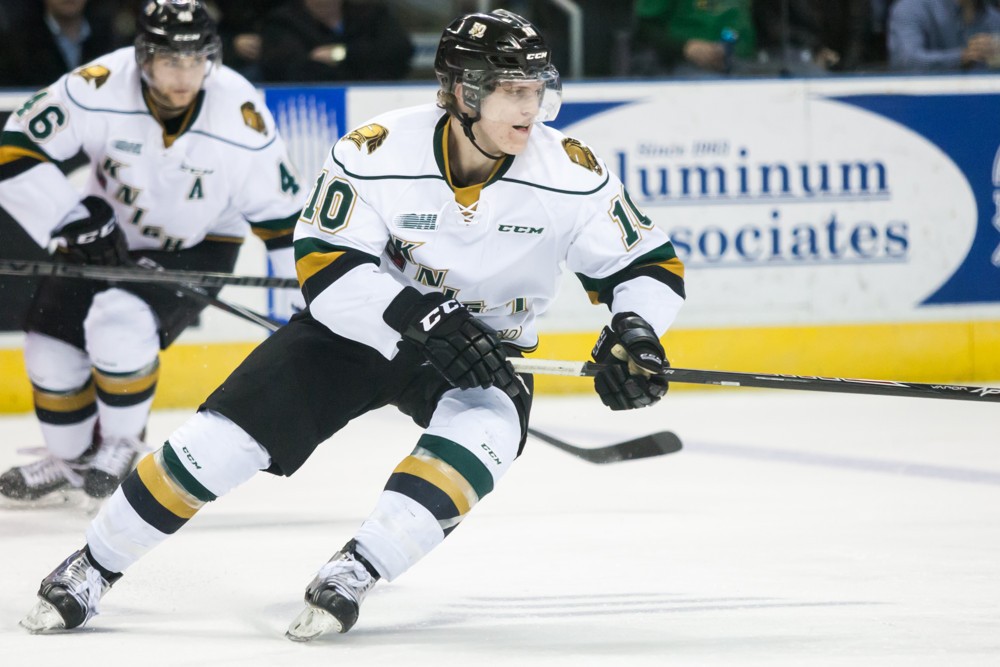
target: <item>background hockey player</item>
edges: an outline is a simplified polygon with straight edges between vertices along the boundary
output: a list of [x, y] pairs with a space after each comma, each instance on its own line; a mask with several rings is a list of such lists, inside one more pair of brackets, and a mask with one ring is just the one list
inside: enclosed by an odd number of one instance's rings
[[524, 447], [533, 378], [515, 375], [507, 358], [537, 346], [536, 319], [555, 295], [560, 261], [577, 274], [593, 300], [611, 308], [611, 325], [601, 336], [594, 355], [612, 367], [594, 380], [598, 394], [611, 409], [643, 408], [666, 393], [666, 360], [659, 338], [673, 321], [684, 299], [683, 269], [667, 236], [637, 209], [620, 182], [585, 145], [539, 123], [554, 118], [562, 100], [558, 74], [549, 62], [549, 48], [533, 26], [518, 16], [500, 10], [461, 17], [445, 30], [438, 48], [439, 103], [387, 113], [349, 133], [336, 144], [316, 180], [297, 224], [295, 246], [298, 276], [310, 307], [263, 343], [158, 451], [144, 458], [89, 525], [86, 544], [43, 580], [36, 605], [21, 623], [33, 632], [81, 626], [92, 616], [103, 593], [141, 556], [183, 526], [198, 510], [262, 470], [291, 476], [319, 445], [360, 414], [391, 403], [425, 429], [412, 452], [393, 470], [372, 514], [306, 588], [306, 607], [287, 630], [291, 640], [307, 640], [332, 629], [343, 633], [355, 625], [362, 600], [379, 579], [394, 580], [444, 540], [483, 497], [492, 491]]
[[[232, 271], [247, 225], [265, 241], [278, 274], [293, 275], [292, 232], [303, 198], [270, 115], [252, 84], [219, 63], [220, 43], [215, 26], [199, 0], [158, 0], [148, 2], [140, 14], [136, 45], [110, 53], [65, 76], [28, 99], [9, 119], [0, 142], [0, 204], [43, 247], [57, 239], [60, 261], [100, 264], [138, 263], [147, 266], [208, 271]], [[157, 383], [159, 349], [168, 347], [205, 307], [166, 288], [141, 286], [113, 287], [101, 282], [50, 278], [41, 282], [26, 320], [25, 362], [33, 387], [34, 403], [49, 456], [0, 475], [0, 493], [16, 501], [36, 501], [67, 488], [81, 486], [92, 497], [107, 497], [133, 465]], [[91, 161], [83, 198], [54, 164], [75, 156], [82, 149]]]

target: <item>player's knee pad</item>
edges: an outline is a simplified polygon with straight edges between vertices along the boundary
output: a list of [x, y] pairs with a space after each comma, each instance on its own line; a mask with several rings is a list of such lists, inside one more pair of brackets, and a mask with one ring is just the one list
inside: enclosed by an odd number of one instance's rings
[[65, 392], [81, 388], [89, 382], [91, 375], [91, 364], [87, 355], [83, 350], [56, 338], [29, 330], [24, 343], [24, 356], [27, 372], [32, 383], [38, 388], [54, 392]]
[[162, 450], [164, 461], [169, 472], [187, 492], [205, 501], [213, 500], [246, 481], [259, 471], [268, 468], [271, 462], [270, 456], [259, 443], [237, 425], [219, 414], [209, 411], [201, 411], [188, 420], [169, 437]]
[[439, 403], [427, 429], [418, 441], [415, 450], [396, 467], [385, 489], [405, 496], [431, 513], [446, 536], [482, 498], [493, 490], [495, 484], [509, 468], [517, 453], [520, 437], [518, 417], [510, 398], [497, 388], [448, 391]]
[[159, 349], [158, 327], [156, 317], [148, 305], [140, 298], [121, 289], [113, 288], [96, 294], [84, 322], [84, 329], [87, 351], [93, 365], [103, 371], [114, 374], [131, 373], [150, 367], [156, 360]]
[[421, 441], [443, 440], [457, 444], [474, 456], [484, 470], [469, 474], [474, 477], [487, 473], [493, 482], [497, 482], [508, 469], [516, 457], [521, 437], [519, 417], [512, 401], [503, 391], [492, 387], [484, 390], [449, 391], [441, 398]]

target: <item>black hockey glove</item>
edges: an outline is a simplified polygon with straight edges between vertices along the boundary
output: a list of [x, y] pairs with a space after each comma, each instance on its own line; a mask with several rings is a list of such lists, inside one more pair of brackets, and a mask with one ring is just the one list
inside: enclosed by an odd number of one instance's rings
[[662, 372], [670, 366], [662, 346], [650, 325], [642, 318], [633, 312], [615, 314], [610, 327], [605, 327], [598, 339], [592, 354], [595, 361], [609, 365], [595, 377], [595, 388], [604, 404], [614, 410], [623, 410], [645, 407], [656, 403], [668, 390], [667, 376]]
[[420, 349], [434, 368], [452, 385], [461, 389], [496, 386], [513, 398], [519, 392], [519, 385], [495, 330], [476, 318], [463, 306], [455, 300], [436, 292], [423, 295], [413, 287], [406, 287], [390, 304], [383, 315], [385, 322]]
[[68, 259], [79, 263], [115, 266], [129, 263], [127, 243], [122, 230], [118, 227], [114, 211], [106, 201], [96, 196], [88, 196], [81, 201], [89, 212], [89, 216], [66, 225], [52, 236], [63, 241]]

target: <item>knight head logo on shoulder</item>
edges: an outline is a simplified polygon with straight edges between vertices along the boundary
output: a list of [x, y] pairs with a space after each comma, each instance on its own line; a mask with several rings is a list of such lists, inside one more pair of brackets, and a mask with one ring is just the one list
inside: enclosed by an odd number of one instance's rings
[[385, 141], [390, 131], [383, 126], [378, 124], [368, 124], [353, 131], [343, 137], [341, 141], [352, 141], [360, 152], [363, 146], [367, 146], [367, 153], [371, 154], [381, 146]]
[[80, 76], [89, 83], [92, 82], [98, 89], [102, 87], [109, 77], [111, 73], [109, 69], [101, 65], [89, 65], [76, 70], [75, 74]]
[[596, 157], [591, 149], [578, 140], [566, 136], [562, 141], [562, 146], [572, 162], [581, 166], [599, 175], [603, 175], [603, 169], [600, 165]]

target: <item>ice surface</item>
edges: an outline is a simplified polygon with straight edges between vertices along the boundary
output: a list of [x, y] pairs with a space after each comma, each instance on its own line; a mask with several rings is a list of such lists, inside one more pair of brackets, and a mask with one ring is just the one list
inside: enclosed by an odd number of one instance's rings
[[[303, 587], [366, 517], [392, 468], [411, 448], [420, 431], [401, 415], [385, 409], [356, 422], [320, 449], [295, 478], [281, 479], [264, 474], [204, 509], [188, 525], [128, 571], [103, 602], [102, 613], [84, 631], [56, 636], [30, 636], [16, 622], [31, 608], [39, 580], [80, 544], [88, 516], [75, 509], [0, 510], [0, 666], [314, 665], [512, 665], [1000, 665], [1000, 410], [997, 406], [945, 401], [750, 390], [673, 392], [655, 409], [611, 414], [594, 398], [537, 397], [532, 426], [589, 447], [669, 428], [684, 439], [685, 451], [660, 458], [597, 466], [533, 441], [509, 474], [440, 548], [395, 582], [375, 586], [353, 631], [300, 646], [283, 638], [285, 628], [300, 610]], [[0, 419], [0, 470], [27, 459], [15, 450], [41, 442], [32, 416]], [[162, 441], [190, 412], [154, 413], [150, 428], [151, 441]]]

